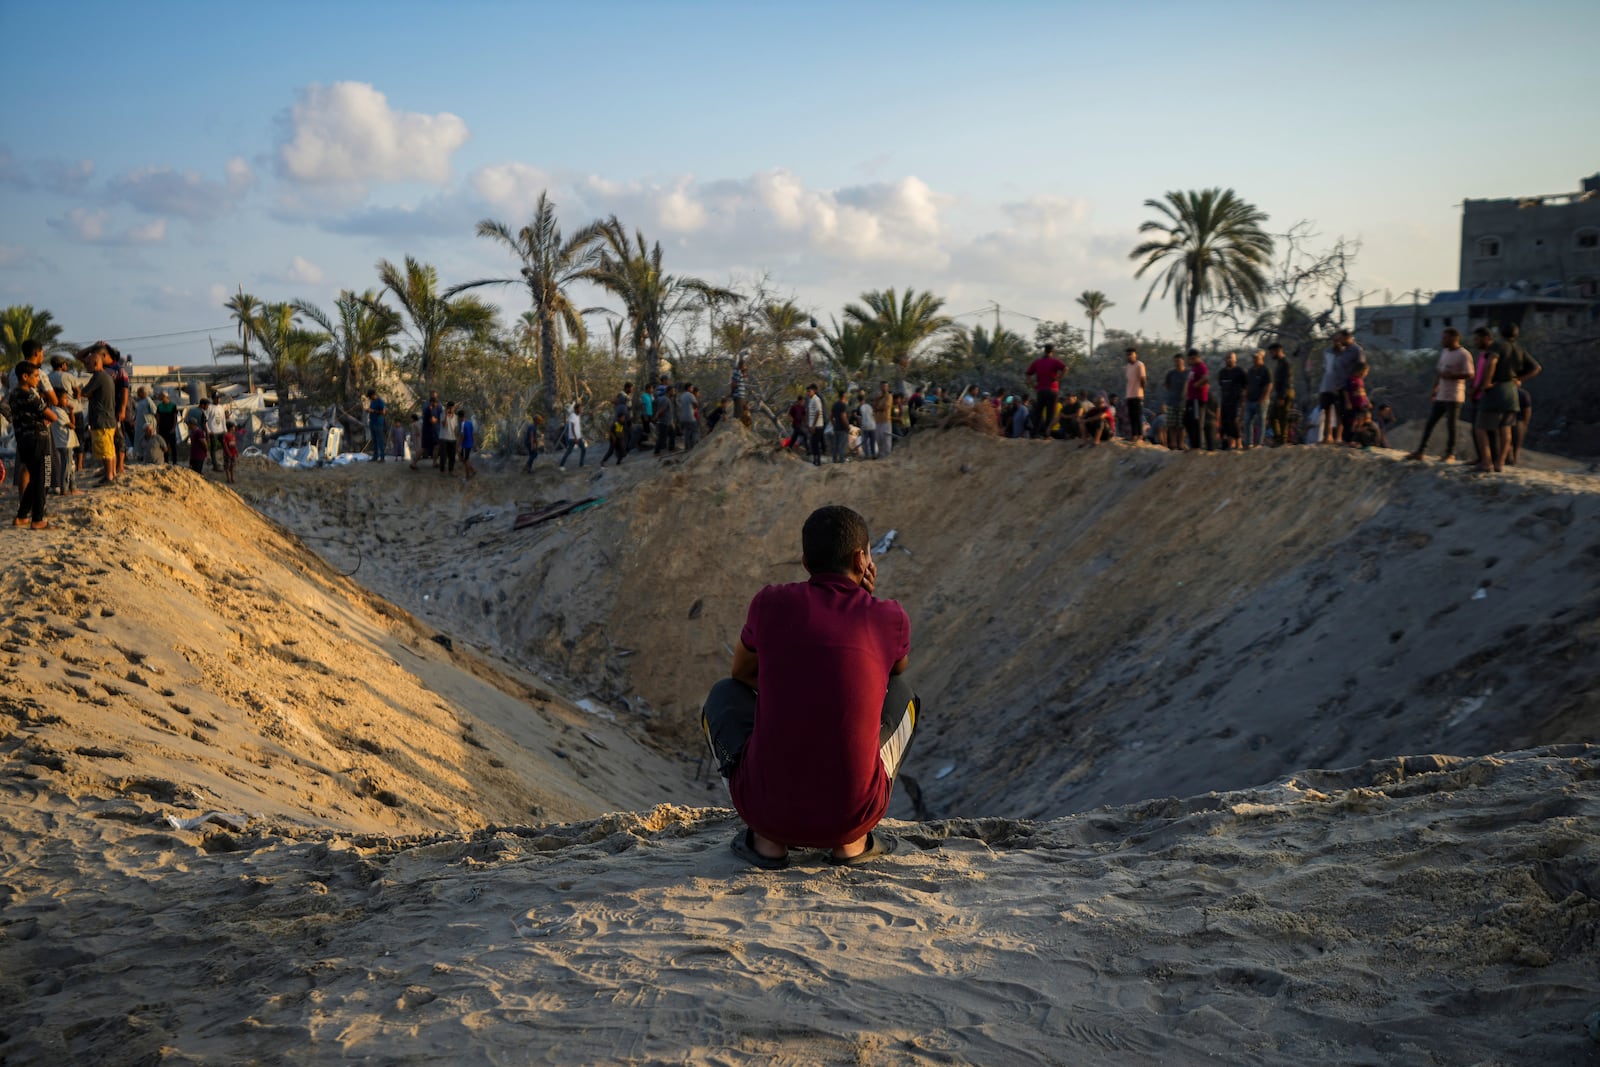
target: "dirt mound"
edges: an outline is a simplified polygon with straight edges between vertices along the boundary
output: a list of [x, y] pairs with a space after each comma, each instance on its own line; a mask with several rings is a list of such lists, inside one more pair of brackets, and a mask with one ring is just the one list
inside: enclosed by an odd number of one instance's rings
[[574, 711], [533, 679], [518, 678], [463, 648], [447, 649], [427, 627], [333, 571], [294, 535], [267, 520], [228, 491], [185, 470], [134, 467], [125, 485], [79, 498], [62, 507], [51, 532], [14, 532], [0, 584], [0, 601], [9, 607], [0, 631], [0, 715], [7, 726], [3, 780], [18, 795], [93, 797], [109, 818], [236, 811], [294, 823], [391, 832], [468, 828], [545, 816], [571, 818], [682, 795], [683, 775], [607, 723]]
[[[625, 717], [634, 716], [667, 751], [697, 759], [696, 715], [702, 694], [725, 672], [750, 596], [765, 583], [800, 579], [798, 525], [814, 506], [847, 503], [896, 540], [880, 562], [879, 593], [901, 600], [913, 618], [913, 676], [930, 709], [907, 766], [935, 815], [1044, 817], [1152, 796], [1244, 787], [1307, 767], [1344, 766], [1407, 752], [1477, 754], [1595, 737], [1600, 720], [1600, 487], [1592, 477], [1533, 471], [1491, 477], [1401, 462], [1398, 453], [1321, 448], [1183, 455], [1120, 443], [1091, 450], [956, 432], [919, 435], [886, 462], [813, 467], [736, 428], [715, 434], [686, 458], [635, 457], [620, 469], [490, 473], [468, 486], [399, 467], [265, 474], [243, 488], [256, 505], [300, 531], [362, 545], [361, 578], [433, 624], [524, 663], [559, 672]], [[510, 528], [518, 505], [603, 495], [604, 504], [521, 532]]]

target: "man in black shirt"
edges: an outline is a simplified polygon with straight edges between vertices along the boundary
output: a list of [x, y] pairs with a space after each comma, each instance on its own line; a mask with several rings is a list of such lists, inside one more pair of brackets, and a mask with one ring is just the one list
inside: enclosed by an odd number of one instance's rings
[[1220, 433], [1223, 450], [1239, 448], [1241, 443], [1240, 414], [1247, 378], [1247, 372], [1238, 365], [1237, 353], [1230, 351], [1225, 358], [1224, 366], [1217, 373], [1220, 396]]
[[42, 529], [49, 528], [43, 514], [48, 484], [45, 468], [45, 458], [51, 447], [50, 425], [56, 418], [37, 392], [41, 376], [39, 366], [26, 358], [17, 364], [14, 375], [17, 385], [7, 397], [14, 426], [19, 474], [20, 502], [14, 525]]
[[1295, 401], [1293, 367], [1281, 343], [1273, 343], [1268, 349], [1271, 359], [1272, 393], [1268, 407], [1268, 427], [1272, 434], [1275, 447], [1292, 443], [1290, 428], [1290, 413]]
[[116, 436], [118, 423], [116, 386], [111, 374], [105, 369], [109, 354], [103, 342], [99, 342], [80, 354], [80, 358], [91, 377], [82, 392], [88, 406], [88, 416], [91, 454], [104, 463], [104, 484], [109, 485], [115, 480], [117, 472], [117, 447]]
[[1247, 450], [1262, 443], [1264, 428], [1264, 414], [1273, 392], [1273, 377], [1265, 364], [1265, 352], [1259, 349], [1253, 354], [1251, 367], [1246, 371], [1245, 400], [1245, 414], [1243, 428], [1243, 447]]
[[841, 390], [831, 408], [831, 426], [833, 431], [832, 452], [833, 463], [841, 463], [845, 461], [849, 450], [849, 406], [846, 399], [846, 392]]

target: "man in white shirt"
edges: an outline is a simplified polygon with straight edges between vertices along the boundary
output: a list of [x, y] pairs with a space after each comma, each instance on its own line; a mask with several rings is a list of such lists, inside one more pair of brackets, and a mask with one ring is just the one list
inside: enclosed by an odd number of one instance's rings
[[223, 438], [227, 431], [228, 423], [228, 405], [222, 402], [219, 397], [213, 396], [206, 419], [206, 430], [208, 437], [208, 451], [213, 472], [217, 472], [222, 470], [217, 457], [223, 448]]
[[809, 436], [810, 450], [814, 466], [820, 466], [826, 426], [824, 407], [816, 383], [806, 386], [806, 426]]
[[1445, 327], [1442, 337], [1442, 349], [1436, 369], [1436, 376], [1430, 395], [1432, 402], [1430, 413], [1417, 447], [1407, 458], [1414, 461], [1423, 461], [1427, 441], [1436, 424], [1442, 419], [1446, 419], [1446, 448], [1440, 458], [1444, 463], [1455, 460], [1457, 419], [1465, 399], [1466, 385], [1473, 375], [1474, 361], [1470, 351], [1461, 345], [1459, 329]]
[[1137, 442], [1143, 437], [1143, 407], [1144, 391], [1147, 380], [1146, 366], [1140, 361], [1136, 348], [1127, 348], [1126, 353], [1125, 380], [1124, 394], [1127, 416], [1128, 439]]
[[861, 437], [862, 455], [864, 459], [873, 459], [877, 457], [875, 445], [877, 423], [874, 416], [873, 403], [865, 394], [864, 389], [859, 395], [859, 402], [857, 413]]

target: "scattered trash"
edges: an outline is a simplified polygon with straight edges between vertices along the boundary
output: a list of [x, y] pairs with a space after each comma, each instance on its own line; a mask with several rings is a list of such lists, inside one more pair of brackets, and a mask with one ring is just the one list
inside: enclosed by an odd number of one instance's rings
[[604, 497], [591, 497], [577, 502], [560, 500], [536, 510], [517, 514], [512, 529], [516, 531], [539, 525], [552, 519], [594, 507], [605, 502]]
[[587, 732], [581, 732], [581, 735], [592, 744], [601, 749], [608, 749], [609, 746], [599, 738], [592, 734]]
[[688, 615], [688, 619], [692, 620], [697, 619], [701, 616], [703, 608], [703, 599], [696, 599], [689, 610]]
[[881, 556], [888, 552], [892, 546], [897, 535], [897, 529], [892, 528], [883, 535], [878, 542], [871, 547], [871, 553], [875, 556]]
[[587, 714], [610, 721], [615, 722], [616, 718], [614, 713], [600, 706], [588, 698], [583, 698], [574, 702], [575, 706]]
[[949, 763], [940, 768], [933, 776], [937, 779], [942, 779], [946, 777], [954, 771], [956, 766], [954, 763]]
[[430, 639], [434, 642], [440, 645], [448, 651], [453, 651], [453, 642], [451, 638], [446, 635], [440, 634], [436, 634]]
[[1471, 600], [1482, 600], [1487, 599], [1487, 590], [1484, 588], [1478, 588], [1472, 595]]
[[237, 832], [245, 830], [249, 821], [249, 816], [242, 814], [234, 814], [219, 812], [208, 812], [200, 816], [191, 818], [182, 818], [169, 814], [164, 818], [175, 829], [189, 831], [196, 830], [209, 822]]

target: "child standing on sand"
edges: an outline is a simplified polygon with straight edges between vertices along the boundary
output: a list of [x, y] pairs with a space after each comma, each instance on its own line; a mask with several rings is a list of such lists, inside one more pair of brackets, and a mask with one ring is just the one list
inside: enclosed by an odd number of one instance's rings
[[468, 410], [464, 407], [459, 410], [460, 421], [459, 432], [459, 444], [464, 473], [464, 480], [470, 481], [475, 476], [476, 472], [471, 459], [476, 443], [476, 436], [475, 425]]
[[238, 442], [239, 432], [237, 423], [228, 422], [223, 437], [224, 470], [227, 484], [235, 484], [235, 469], [238, 452]]

